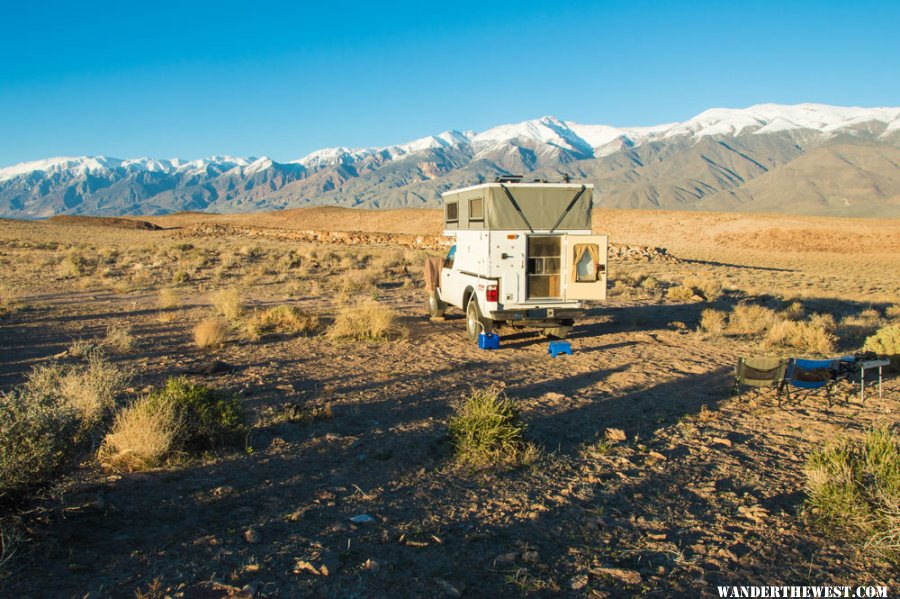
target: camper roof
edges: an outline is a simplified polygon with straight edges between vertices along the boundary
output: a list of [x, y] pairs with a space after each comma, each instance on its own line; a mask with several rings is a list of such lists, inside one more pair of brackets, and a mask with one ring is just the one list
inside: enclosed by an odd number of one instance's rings
[[578, 231], [591, 231], [592, 224], [593, 185], [576, 183], [550, 183], [489, 182], [444, 192], [444, 230], [529, 230], [533, 232]]
[[443, 198], [448, 195], [480, 189], [493, 188], [499, 188], [505, 186], [511, 189], [516, 188], [522, 188], [535, 187], [579, 190], [583, 186], [593, 191], [594, 184], [569, 183], [535, 182], [514, 182], [498, 181], [496, 182], [487, 182], [462, 188], [449, 190], [441, 194]]

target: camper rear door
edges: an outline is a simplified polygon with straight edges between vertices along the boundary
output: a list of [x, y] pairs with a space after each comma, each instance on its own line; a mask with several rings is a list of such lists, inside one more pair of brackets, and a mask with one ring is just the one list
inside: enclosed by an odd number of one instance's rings
[[565, 300], [592, 300], [601, 301], [606, 299], [607, 291], [607, 281], [608, 235], [563, 235], [563, 255], [562, 266], [565, 283]]

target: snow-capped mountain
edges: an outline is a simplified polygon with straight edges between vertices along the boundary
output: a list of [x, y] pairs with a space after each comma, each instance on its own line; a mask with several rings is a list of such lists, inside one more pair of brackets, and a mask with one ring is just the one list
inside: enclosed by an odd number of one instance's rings
[[[329, 147], [281, 164], [269, 158], [218, 156], [195, 160], [137, 158], [125, 160], [101, 156], [52, 158], [0, 168], [0, 217], [37, 218], [61, 214], [153, 214], [182, 210], [243, 211], [320, 204], [379, 207], [436, 206], [442, 190], [513, 173], [553, 179], [565, 174], [595, 183], [597, 203], [614, 206], [720, 209], [757, 209], [839, 214], [900, 213], [900, 108], [856, 108], [811, 104], [789, 105], [764, 104], [742, 109], [711, 109], [683, 122], [644, 127], [622, 127], [582, 124], [549, 116], [477, 132], [448, 131], [401, 144], [368, 148]], [[804, 169], [780, 168], [804, 156]], [[817, 157], [831, 165], [816, 172]]]

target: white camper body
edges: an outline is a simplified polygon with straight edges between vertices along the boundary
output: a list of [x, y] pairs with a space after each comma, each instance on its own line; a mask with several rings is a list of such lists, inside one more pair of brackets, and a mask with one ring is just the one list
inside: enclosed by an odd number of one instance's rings
[[440, 315], [447, 306], [457, 307], [467, 314], [467, 332], [473, 340], [483, 331], [490, 332], [496, 323], [543, 329], [548, 335], [564, 337], [584, 310], [584, 302], [606, 300], [608, 236], [591, 234], [592, 186], [579, 184], [521, 183], [514, 181], [498, 181], [443, 193], [445, 226], [444, 234], [453, 238], [454, 242], [442, 264], [438, 285], [431, 295], [429, 307], [432, 315]]

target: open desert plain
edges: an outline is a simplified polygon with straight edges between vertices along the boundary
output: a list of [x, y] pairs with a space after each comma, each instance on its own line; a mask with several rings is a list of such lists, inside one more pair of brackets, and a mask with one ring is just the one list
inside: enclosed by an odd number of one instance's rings
[[[440, 211], [304, 208], [277, 212], [223, 215], [192, 213], [124, 219], [65, 217], [41, 221], [0, 220], [0, 384], [8, 407], [12, 397], [65, 397], [72, 413], [30, 415], [40, 437], [13, 468], [3, 506], [0, 590], [6, 597], [222, 597], [715, 596], [717, 585], [884, 585], [896, 593], [900, 512], [896, 437], [889, 436], [900, 417], [900, 381], [887, 369], [880, 396], [872, 371], [863, 401], [858, 385], [842, 380], [833, 390], [779, 398], [773, 389], [733, 396], [734, 366], [740, 356], [836, 357], [861, 351], [867, 339], [900, 322], [900, 220], [602, 209], [594, 211], [594, 231], [610, 235], [609, 300], [594, 305], [569, 336], [574, 354], [550, 357], [547, 340], [536, 332], [500, 328], [501, 349], [485, 352], [466, 339], [462, 313], [429, 319], [423, 280], [424, 258], [445, 253]], [[500, 431], [499, 446], [466, 445], [461, 439]], [[472, 417], [479, 399], [505, 408], [486, 420]], [[195, 411], [190, 428], [176, 417], [181, 399]]]

